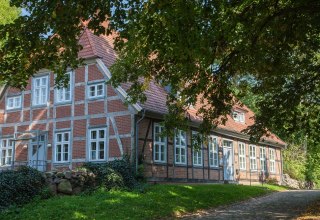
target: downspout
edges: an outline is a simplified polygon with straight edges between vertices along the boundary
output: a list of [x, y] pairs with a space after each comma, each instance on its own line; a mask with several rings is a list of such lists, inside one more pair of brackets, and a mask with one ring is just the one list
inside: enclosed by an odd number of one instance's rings
[[[280, 173], [281, 171], [280, 176], [280, 185], [284, 184], [283, 183], [283, 155], [281, 147], [280, 149], [280, 162], [281, 164], [280, 163], [281, 167]], [[285, 148], [287, 147], [286, 145]]]
[[139, 123], [144, 119], [145, 115], [145, 109], [143, 109], [142, 112], [142, 116], [136, 123], [136, 150], [135, 154], [136, 152], [135, 162], [136, 174], [138, 171], [138, 161], [139, 157], [138, 154], [139, 150], [138, 152], [139, 138]]

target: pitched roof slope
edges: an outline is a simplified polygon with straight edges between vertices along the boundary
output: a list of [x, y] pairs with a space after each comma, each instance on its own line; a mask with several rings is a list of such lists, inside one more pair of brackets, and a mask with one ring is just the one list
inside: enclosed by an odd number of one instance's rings
[[101, 58], [107, 66], [108, 67], [109, 67], [114, 63], [117, 58], [117, 55], [113, 48], [114, 40], [114, 35], [102, 35], [98, 36], [93, 34], [91, 31], [86, 28], [85, 28], [79, 40], [79, 44], [83, 47], [81, 51], [79, 52], [78, 56], [84, 59], [97, 58]]
[[[101, 58], [108, 68], [114, 63], [117, 58], [117, 55], [113, 48], [114, 39], [114, 35], [107, 36], [103, 35], [98, 36], [93, 34], [91, 31], [86, 28], [83, 33], [79, 41], [83, 48], [79, 53], [79, 57], [86, 59], [95, 58]], [[155, 82], [151, 81], [149, 88], [145, 92], [148, 100], [144, 103], [139, 104], [148, 111], [154, 113], [158, 114], [163, 115], [168, 113], [168, 109], [166, 105], [167, 95], [166, 90]], [[239, 134], [243, 134], [243, 130], [254, 124], [254, 113], [245, 105], [241, 106], [237, 105], [239, 106], [234, 106], [235, 109], [239, 109], [245, 112], [245, 122], [243, 123], [236, 122], [230, 115], [227, 116], [228, 120], [226, 121], [225, 125], [219, 125], [218, 128], [233, 133]], [[277, 136], [271, 132], [267, 135], [262, 138], [266, 141], [284, 146], [287, 144]], [[202, 118], [196, 114], [197, 110], [197, 105], [193, 108], [189, 108], [188, 112], [191, 121], [197, 123], [201, 123]], [[120, 86], [125, 90], [126, 90], [130, 87], [131, 83], [124, 83]]]

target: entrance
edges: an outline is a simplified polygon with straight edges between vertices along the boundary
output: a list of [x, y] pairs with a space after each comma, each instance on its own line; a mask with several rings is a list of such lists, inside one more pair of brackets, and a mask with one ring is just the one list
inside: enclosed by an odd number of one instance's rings
[[46, 145], [46, 136], [44, 135], [39, 135], [37, 141], [37, 138], [32, 139], [31, 142], [29, 150], [29, 166], [30, 166], [40, 171], [45, 171], [46, 169], [46, 153], [45, 149]]
[[233, 157], [233, 143], [232, 141], [224, 140], [223, 143], [223, 156], [224, 174], [224, 180], [234, 180]]

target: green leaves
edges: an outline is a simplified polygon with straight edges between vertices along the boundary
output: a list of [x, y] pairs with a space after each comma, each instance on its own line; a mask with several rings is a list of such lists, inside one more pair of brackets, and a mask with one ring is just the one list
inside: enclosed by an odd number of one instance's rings
[[[171, 85], [172, 89], [168, 97], [168, 108], [171, 115], [166, 117], [166, 127], [184, 126], [188, 118], [185, 114], [190, 105], [198, 106], [197, 115], [204, 120], [200, 128], [204, 134], [225, 121], [225, 117], [244, 92], [245, 86], [234, 94], [234, 88], [238, 86], [237, 79], [250, 74], [256, 83], [251, 92], [261, 97], [255, 106], [258, 112], [256, 125], [250, 129], [256, 134], [257, 138], [269, 128], [282, 127], [289, 131], [305, 129], [308, 134], [319, 127], [319, 117], [316, 112], [319, 105], [319, 55], [320, 5], [319, 1], [305, 0], [286, 1], [282, 0], [230, 1], [186, 1], [182, 0], [172, 1], [167, 0], [141, 1], [134, 0], [122, 1], [111, 0], [77, 1], [33, 1], [13, 0], [15, 6], [25, 8], [31, 16], [20, 17], [13, 23], [0, 27], [0, 37], [8, 40], [0, 51], [0, 81], [12, 86], [24, 88], [29, 77], [40, 69], [45, 68], [55, 71], [61, 80], [67, 67], [76, 68], [81, 62], [77, 55], [81, 47], [77, 44], [85, 24], [97, 34], [119, 33], [114, 45], [120, 57], [112, 68], [113, 77], [110, 83], [117, 86], [124, 82], [132, 82], [132, 87], [128, 90], [131, 102], [145, 101], [146, 97], [143, 92], [148, 88], [148, 84], [152, 79], [163, 86]], [[108, 26], [101, 24], [108, 19]], [[178, 100], [177, 93], [183, 98]], [[306, 110], [312, 113], [305, 114]]]

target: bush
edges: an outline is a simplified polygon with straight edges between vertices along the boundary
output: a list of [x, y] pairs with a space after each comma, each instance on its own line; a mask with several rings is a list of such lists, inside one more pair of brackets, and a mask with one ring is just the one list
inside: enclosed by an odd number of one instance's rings
[[134, 176], [132, 168], [130, 162], [128, 158], [125, 158], [120, 160], [116, 160], [104, 163], [91, 163], [91, 162], [83, 164], [83, 167], [94, 173], [96, 176], [96, 186], [103, 186], [108, 190], [112, 188], [122, 189], [126, 189], [130, 190], [134, 189], [137, 184], [137, 182]]
[[108, 173], [104, 182], [104, 185], [107, 190], [116, 189], [124, 189], [125, 187], [124, 180], [123, 182], [123, 177], [117, 172], [110, 168], [109, 171], [110, 171], [109, 175]]
[[46, 186], [46, 182], [44, 177], [41, 172], [40, 172], [35, 169], [28, 167], [21, 167], [16, 171], [4, 171], [0, 173], [0, 210], [6, 209], [11, 206], [25, 204], [29, 202], [37, 196], [41, 195]]
[[265, 181], [267, 184], [278, 185], [279, 185], [279, 183], [277, 179], [275, 178], [270, 178], [270, 177], [265, 180]]

